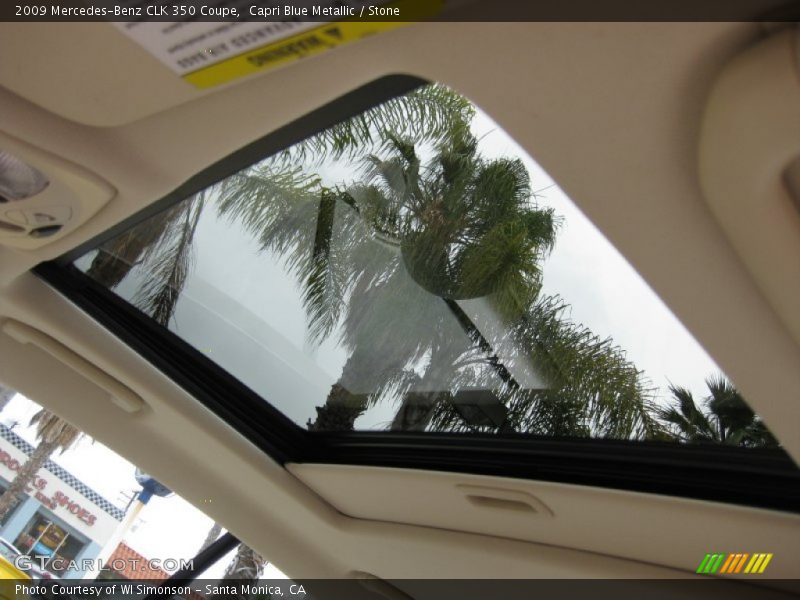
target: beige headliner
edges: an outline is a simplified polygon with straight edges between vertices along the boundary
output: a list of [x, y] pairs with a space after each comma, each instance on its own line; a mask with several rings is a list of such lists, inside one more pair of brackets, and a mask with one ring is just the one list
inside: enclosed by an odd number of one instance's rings
[[[696, 148], [704, 102], [716, 74], [729, 58], [759, 38], [757, 25], [713, 23], [651, 24], [420, 24], [396, 30], [274, 72], [207, 93], [195, 92], [108, 24], [1, 24], [0, 34], [0, 131], [78, 164], [104, 178], [118, 193], [85, 227], [35, 252], [18, 252], [0, 248], [0, 317], [12, 317], [50, 334], [139, 393], [150, 406], [139, 416], [125, 416], [95, 386], [38, 350], [0, 335], [0, 378], [70, 420], [180, 492], [293, 575], [340, 576], [357, 569], [383, 576], [668, 576], [678, 573], [613, 555], [685, 570], [692, 566], [666, 547], [679, 533], [675, 510], [714, 514], [718, 505], [625, 494], [628, 501], [653, 515], [660, 543], [638, 536], [635, 516], [623, 538], [576, 536], [568, 519], [559, 522], [564, 533], [509, 541], [499, 529], [466, 534], [435, 528], [435, 523], [401, 524], [347, 517], [254, 448], [142, 360], [26, 271], [104, 230], [163, 195], [217, 159], [349, 90], [388, 73], [409, 73], [448, 84], [473, 99], [529, 151], [640, 272], [741, 389], [796, 459], [800, 454], [800, 350], [733, 251], [701, 195], [697, 181]], [[797, 577], [796, 559], [800, 541], [796, 516], [742, 508], [755, 524], [738, 538], [743, 548], [762, 539], [776, 541], [774, 573]], [[701, 556], [718, 542], [729, 544], [738, 516], [707, 522], [706, 536], [687, 545], [686, 551]], [[308, 472], [302, 477], [314, 489], [323, 482]], [[586, 494], [583, 509], [603, 515]], [[424, 490], [430, 477], [420, 473], [417, 489]]]

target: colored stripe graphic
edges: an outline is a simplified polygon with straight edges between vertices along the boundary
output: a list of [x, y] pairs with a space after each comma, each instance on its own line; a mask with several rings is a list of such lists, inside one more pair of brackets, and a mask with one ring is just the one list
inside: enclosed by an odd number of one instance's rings
[[710, 573], [717, 573], [717, 572], [726, 556], [727, 555], [723, 553], [719, 553], [717, 558], [715, 562], [711, 568]]
[[712, 554], [706, 554], [703, 560], [700, 564], [696, 572], [698, 573], [711, 574], [716, 573], [727, 555], [723, 553], [716, 553]]
[[741, 559], [741, 553], [734, 553], [729, 555], [730, 561], [728, 565], [727, 569], [723, 569], [722, 573], [733, 573]]
[[710, 560], [711, 556], [710, 554], [706, 554], [705, 556], [698, 567], [696, 571], [696, 573], [705, 573], [707, 565]]
[[763, 573], [773, 556], [773, 554], [768, 552], [765, 556], [764, 560], [761, 564], [760, 568], [758, 572], [759, 574]]
[[754, 554], [752, 559], [745, 569], [745, 573], [758, 574], [763, 573], [767, 565], [772, 558], [773, 554], [769, 553], [761, 553], [759, 554]]
[[728, 554], [727, 558], [720, 569], [720, 573], [731, 573], [730, 568], [735, 564], [737, 555], [733, 554]]
[[740, 555], [740, 558], [737, 565], [736, 566], [735, 573], [739, 573], [740, 572], [749, 556], [748, 552]]
[[773, 553], [757, 553], [753, 554], [745, 553], [710, 553], [705, 555], [698, 567], [695, 573], [702, 574], [738, 574], [743, 572], [745, 574], [762, 574], [773, 557]]
[[748, 574], [753, 572], [754, 568], [758, 568], [760, 564], [761, 560], [763, 560], [763, 555], [759, 554], [753, 554], [751, 559], [745, 568], [744, 573]]

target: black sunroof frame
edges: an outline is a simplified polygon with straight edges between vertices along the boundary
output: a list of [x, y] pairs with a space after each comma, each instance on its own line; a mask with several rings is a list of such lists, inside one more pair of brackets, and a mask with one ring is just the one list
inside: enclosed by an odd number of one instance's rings
[[256, 141], [213, 164], [158, 201], [95, 238], [52, 261], [39, 264], [33, 271], [279, 463], [324, 463], [435, 470], [550, 481], [668, 495], [800, 512], [800, 471], [787, 454], [779, 449], [749, 449], [711, 445], [681, 445], [663, 442], [584, 439], [564, 439], [523, 434], [473, 435], [438, 433], [372, 432], [311, 432], [300, 427], [266, 401], [193, 347], [72, 265], [75, 259], [147, 218], [213, 184], [328, 127], [429, 82], [412, 76], [392, 74], [365, 85]]

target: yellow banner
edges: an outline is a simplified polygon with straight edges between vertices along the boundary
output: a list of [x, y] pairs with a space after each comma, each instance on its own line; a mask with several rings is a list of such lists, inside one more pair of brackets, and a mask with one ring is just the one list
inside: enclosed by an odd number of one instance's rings
[[242, 54], [185, 75], [184, 79], [199, 88], [206, 88], [222, 84], [237, 78], [280, 66], [290, 62], [318, 54], [377, 33], [399, 27], [408, 24], [403, 22], [345, 22], [323, 23], [318, 27], [246, 52]]
[[199, 88], [209, 88], [258, 72], [275, 68], [297, 60], [313, 56], [372, 35], [406, 25], [415, 20], [425, 20], [440, 13], [444, 4], [444, 0], [398, 0], [384, 5], [406, 20], [401, 21], [381, 22], [364, 21], [352, 19], [335, 22], [321, 22], [319, 26], [251, 50], [184, 75], [183, 79]]

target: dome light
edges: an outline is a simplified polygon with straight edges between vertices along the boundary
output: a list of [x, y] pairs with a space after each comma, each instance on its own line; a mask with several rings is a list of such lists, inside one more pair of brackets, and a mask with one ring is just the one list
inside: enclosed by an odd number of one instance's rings
[[23, 200], [42, 192], [49, 184], [49, 180], [41, 172], [10, 153], [0, 150], [0, 203]]

